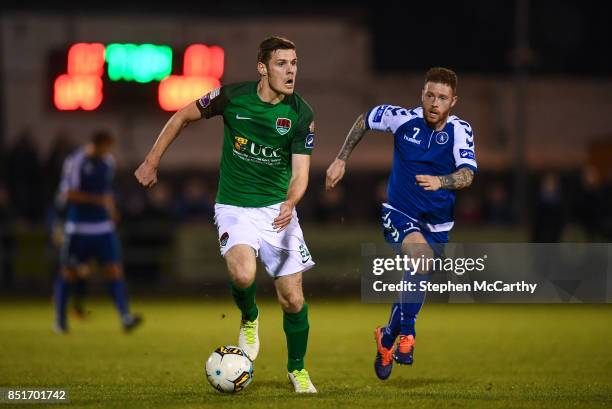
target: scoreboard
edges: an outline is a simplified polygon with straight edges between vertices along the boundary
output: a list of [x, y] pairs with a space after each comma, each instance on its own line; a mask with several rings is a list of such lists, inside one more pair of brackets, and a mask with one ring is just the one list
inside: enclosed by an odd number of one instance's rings
[[[112, 104], [121, 105], [124, 96], [117, 88], [128, 94], [131, 87], [156, 84], [157, 104], [165, 111], [175, 111], [213, 89], [220, 86], [224, 70], [224, 49], [217, 45], [191, 44], [184, 49], [182, 61], [182, 73], [172, 73], [173, 67], [177, 65], [173, 59], [175, 52], [170, 46], [151, 44], [125, 44], [115, 43], [106, 45], [99, 43], [77, 43], [69, 47], [67, 54], [66, 71], [56, 76], [53, 81], [53, 107], [59, 111], [94, 111], [103, 107], [105, 102], [105, 89], [113, 88], [115, 99]], [[131, 85], [118, 88], [112, 85], [121, 82]]]

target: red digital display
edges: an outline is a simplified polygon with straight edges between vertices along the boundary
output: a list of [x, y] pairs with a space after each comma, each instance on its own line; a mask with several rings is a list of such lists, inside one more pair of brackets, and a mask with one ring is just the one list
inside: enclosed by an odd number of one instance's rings
[[190, 45], [185, 51], [184, 55], [183, 76], [172, 75], [160, 82], [158, 97], [160, 107], [167, 111], [175, 111], [179, 109], [210, 91], [220, 86], [220, 80], [223, 74], [224, 66], [224, 52], [222, 48], [217, 46], [213, 46], [209, 47], [202, 44]]
[[[81, 110], [90, 111], [98, 109], [103, 101], [103, 76], [105, 72], [105, 64], [110, 68], [109, 58], [113, 57], [113, 66], [116, 71], [120, 68], [136, 74], [144, 74], [164, 63], [170, 72], [172, 53], [168, 46], [164, 46], [125, 44], [113, 44], [116, 52], [110, 56], [102, 43], [78, 43], [71, 46], [68, 52], [67, 72], [58, 76], [54, 81], [53, 96], [54, 107], [59, 110]], [[159, 82], [158, 89], [158, 102], [160, 107], [167, 111], [175, 111], [219, 86], [224, 70], [224, 49], [218, 46], [208, 46], [201, 44], [194, 44], [186, 47], [183, 58], [183, 75], [168, 75]], [[170, 61], [166, 62], [150, 57], [152, 52], [159, 50], [168, 49], [162, 56]], [[109, 72], [109, 78], [113, 78]]]
[[67, 74], [63, 74], [56, 78], [54, 85], [54, 104], [58, 110], [75, 110], [80, 109], [89, 111], [97, 109], [103, 101], [103, 84], [102, 77], [104, 70], [104, 45], [99, 43], [79, 43], [72, 46], [69, 50], [68, 55]]
[[104, 74], [105, 51], [105, 45], [98, 43], [78, 43], [71, 47], [68, 53], [68, 58], [67, 71], [68, 75], [94, 75], [100, 77]]

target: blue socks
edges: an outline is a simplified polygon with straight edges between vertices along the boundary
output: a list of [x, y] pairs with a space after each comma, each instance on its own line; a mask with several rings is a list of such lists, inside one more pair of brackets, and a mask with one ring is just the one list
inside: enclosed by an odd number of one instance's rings
[[67, 306], [71, 291], [72, 284], [66, 280], [60, 275], [57, 279], [55, 284], [54, 291], [54, 299], [56, 318], [56, 324], [60, 329], [67, 330]]
[[122, 278], [118, 280], [112, 280], [108, 282], [109, 291], [122, 320], [126, 320], [130, 317], [129, 308], [128, 298], [127, 293], [125, 282]]
[[[54, 303], [56, 319], [56, 325], [63, 330], [67, 330], [67, 306], [74, 285], [60, 276], [56, 280], [54, 288]], [[123, 322], [132, 318], [129, 309], [129, 305], [125, 282], [122, 278], [121, 280], [111, 280], [108, 284], [110, 294], [120, 315]]]
[[421, 282], [429, 280], [430, 274], [425, 275], [419, 274], [411, 275], [409, 270], [404, 273], [404, 280], [415, 285], [417, 290], [412, 292], [407, 292], [400, 294], [400, 302], [393, 304], [390, 317], [387, 326], [383, 329], [382, 344], [385, 348], [391, 348], [398, 335], [412, 335], [416, 337], [415, 324], [417, 316], [424, 302], [426, 293], [427, 292], [418, 290]]
[[389, 350], [393, 345], [397, 336], [398, 336], [400, 329], [400, 304], [398, 303], [393, 304], [391, 312], [387, 326], [383, 328], [383, 333], [381, 341], [382, 345]]

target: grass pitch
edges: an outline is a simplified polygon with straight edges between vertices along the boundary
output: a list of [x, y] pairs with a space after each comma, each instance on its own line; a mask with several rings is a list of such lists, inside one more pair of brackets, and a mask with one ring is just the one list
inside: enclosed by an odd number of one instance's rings
[[286, 378], [286, 350], [280, 309], [274, 302], [260, 302], [262, 348], [256, 363], [253, 383], [238, 395], [222, 395], [208, 385], [203, 370], [205, 359], [216, 346], [236, 343], [239, 315], [229, 300], [135, 300], [133, 310], [145, 313], [146, 324], [132, 335], [122, 335], [114, 310], [108, 300], [91, 301], [89, 305], [92, 315], [84, 322], [72, 320], [72, 333], [66, 337], [51, 333], [52, 311], [49, 301], [0, 300], [0, 387], [68, 388], [72, 403], [53, 407], [175, 408], [271, 408], [403, 407], [446, 408], [610, 408], [612, 403], [612, 305], [426, 305], [420, 315], [415, 361], [412, 367], [394, 366], [391, 378], [383, 383], [375, 377], [372, 366], [374, 354], [373, 328], [385, 321], [389, 308], [382, 305], [365, 305], [349, 300], [310, 300], [311, 333], [306, 365], [320, 393], [314, 396], [295, 396]]

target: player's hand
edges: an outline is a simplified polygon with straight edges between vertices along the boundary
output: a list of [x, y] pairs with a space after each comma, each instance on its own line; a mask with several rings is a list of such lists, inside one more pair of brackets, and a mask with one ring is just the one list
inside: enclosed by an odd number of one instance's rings
[[424, 190], [431, 191], [436, 191], [441, 188], [441, 181], [438, 176], [424, 175], [416, 175], [416, 181], [418, 185], [424, 188]]
[[326, 190], [330, 190], [334, 188], [337, 184], [344, 176], [346, 163], [344, 160], [339, 159], [335, 159], [332, 163], [328, 168], [326, 172]]
[[288, 200], [281, 204], [279, 214], [274, 220], [272, 226], [279, 232], [283, 231], [287, 227], [291, 221], [293, 214], [293, 210], [295, 206], [293, 202]]
[[146, 187], [152, 187], [157, 181], [157, 166], [153, 164], [147, 159], [137, 168], [134, 174], [137, 179], [139, 183]]

